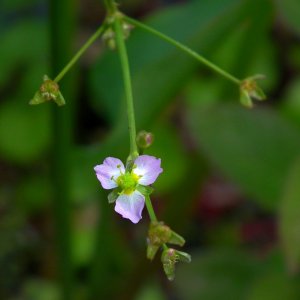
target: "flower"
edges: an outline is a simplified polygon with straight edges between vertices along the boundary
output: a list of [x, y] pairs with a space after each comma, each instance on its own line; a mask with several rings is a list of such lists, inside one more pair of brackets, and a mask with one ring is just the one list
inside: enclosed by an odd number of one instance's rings
[[124, 165], [120, 159], [111, 157], [106, 158], [102, 164], [98, 165], [94, 168], [97, 177], [104, 189], [118, 189], [115, 207], [116, 212], [122, 215], [122, 217], [130, 220], [134, 223], [138, 223], [142, 217], [141, 215], [145, 202], [145, 197], [139, 190], [139, 186], [147, 186], [154, 183], [159, 175], [164, 170], [160, 167], [161, 163], [161, 160], [155, 157], [147, 155], [141, 155], [136, 158], [131, 169], [129, 170], [125, 169]]

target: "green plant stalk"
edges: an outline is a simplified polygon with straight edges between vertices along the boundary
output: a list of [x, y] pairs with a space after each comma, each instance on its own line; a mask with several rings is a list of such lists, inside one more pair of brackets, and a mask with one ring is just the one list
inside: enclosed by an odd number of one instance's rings
[[146, 197], [145, 195], [145, 201], [146, 207], [148, 211], [150, 219], [153, 222], [157, 222], [157, 218], [152, 205], [151, 200], [148, 194]]
[[[149, 195], [145, 196], [145, 202], [146, 206], [151, 222], [157, 222], [158, 220], [156, 216], [155, 212], [153, 208], [151, 200]], [[164, 250], [168, 248], [166, 244], [163, 244], [162, 246]]]
[[122, 69], [124, 84], [126, 102], [127, 110], [128, 123], [130, 142], [130, 159], [132, 160], [139, 155], [138, 154], [136, 139], [136, 130], [134, 110], [132, 90], [130, 70], [129, 65], [127, 53], [123, 33], [120, 17], [116, 16], [114, 20], [114, 28], [116, 36], [116, 42], [119, 54]]
[[171, 44], [176, 47], [203, 64], [220, 75], [224, 77], [234, 83], [240, 86], [241, 82], [242, 81], [238, 79], [211, 62], [188, 47], [168, 36], [155, 29], [140, 22], [127, 16], [123, 15], [123, 19], [129, 23], [146, 31], [154, 35]]
[[[68, 300], [74, 299], [73, 289], [74, 287], [73, 266], [71, 246], [71, 184], [70, 180], [71, 176], [71, 168], [70, 153], [72, 150], [72, 137], [74, 118], [75, 100], [76, 100], [74, 87], [76, 87], [74, 73], [65, 79], [61, 87], [66, 98], [73, 98], [69, 106], [63, 108], [53, 107], [52, 121], [53, 129], [52, 168], [53, 198], [53, 209], [56, 241], [55, 245], [56, 255], [56, 266], [61, 292], [61, 299]], [[76, 11], [73, 0], [53, 0], [49, 1], [50, 9], [51, 67], [51, 75], [58, 72], [71, 55], [72, 51], [72, 44], [74, 39]]]
[[55, 77], [54, 81], [57, 82], [59, 82], [72, 67], [85, 52], [96, 40], [97, 38], [101, 36], [101, 35], [105, 30], [107, 26], [105, 23], [101, 25], [97, 30], [87, 41], [78, 51], [65, 67], [61, 70], [59, 74]]

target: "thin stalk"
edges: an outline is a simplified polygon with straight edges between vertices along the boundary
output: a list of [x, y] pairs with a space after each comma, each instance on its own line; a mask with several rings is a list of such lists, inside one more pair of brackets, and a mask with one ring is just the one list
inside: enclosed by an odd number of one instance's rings
[[127, 52], [124, 40], [123, 32], [120, 19], [119, 17], [115, 17], [114, 23], [114, 27], [116, 36], [116, 40], [122, 69], [124, 85], [126, 102], [127, 109], [128, 125], [130, 141], [130, 158], [133, 159], [138, 155], [138, 152], [136, 142], [136, 130], [134, 110], [132, 90], [131, 79], [129, 64], [128, 59]]
[[84, 53], [96, 40], [104, 31], [106, 27], [106, 24], [102, 24], [97, 30], [87, 41], [78, 51], [65, 67], [61, 70], [59, 74], [55, 77], [54, 81], [57, 82], [59, 82], [64, 76], [78, 60]]
[[[151, 222], [156, 222], [158, 221], [154, 210], [152, 204], [151, 200], [148, 194], [146, 197], [145, 195], [145, 202], [146, 206]], [[162, 246], [164, 250], [168, 249], [167, 245], [165, 244], [162, 245]]]
[[[74, 287], [73, 266], [71, 246], [71, 184], [70, 180], [71, 176], [71, 167], [70, 154], [72, 150], [72, 141], [74, 118], [75, 101], [71, 101], [69, 105], [63, 108], [53, 107], [53, 134], [52, 163], [53, 203], [53, 211], [56, 241], [55, 243], [57, 260], [56, 265], [61, 292], [61, 299], [68, 300], [74, 299], [74, 295], [73, 291]], [[57, 74], [66, 61], [71, 55], [75, 32], [76, 18], [76, 6], [73, 0], [49, 0], [50, 10], [51, 56], [51, 74]], [[61, 86], [62, 91], [66, 98], [71, 98], [76, 99], [75, 95], [74, 97], [76, 84], [73, 72], [72, 76], [68, 76]]]
[[157, 222], [157, 218], [152, 205], [151, 200], [149, 196], [145, 196], [145, 201], [146, 207], [148, 211], [150, 219], [153, 222]]
[[104, 0], [104, 2], [106, 9], [109, 14], [116, 12], [116, 5], [114, 1], [112, 0]]
[[238, 79], [211, 62], [199, 54], [188, 47], [168, 36], [155, 29], [140, 22], [127, 16], [123, 15], [123, 19], [129, 23], [146, 31], [154, 35], [171, 44], [176, 47], [203, 64], [225, 78], [238, 85], [240, 85], [242, 81]]

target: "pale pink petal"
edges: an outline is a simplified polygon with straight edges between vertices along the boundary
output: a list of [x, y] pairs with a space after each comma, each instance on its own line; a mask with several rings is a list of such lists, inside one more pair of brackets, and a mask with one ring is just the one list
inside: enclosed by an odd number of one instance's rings
[[153, 156], [146, 155], [142, 155], [138, 157], [137, 158], [134, 163], [135, 167], [134, 167], [133, 171], [136, 175], [140, 176], [138, 183], [146, 186], [151, 184], [154, 183], [159, 175], [163, 170], [160, 166], [161, 164], [161, 159], [159, 159]]
[[124, 165], [121, 160], [111, 157], [109, 157], [104, 160], [103, 164], [95, 166], [94, 169], [96, 173], [96, 175], [101, 184], [104, 189], [111, 189], [117, 187], [117, 186], [116, 182], [115, 182], [120, 175], [125, 172], [125, 168]]
[[129, 195], [123, 194], [122, 194], [117, 198], [115, 207], [115, 211], [120, 214], [123, 218], [127, 218], [128, 219], [132, 222], [134, 223], [138, 223], [142, 217], [142, 211], [144, 207], [145, 202], [145, 198], [144, 197], [140, 192], [136, 191]]

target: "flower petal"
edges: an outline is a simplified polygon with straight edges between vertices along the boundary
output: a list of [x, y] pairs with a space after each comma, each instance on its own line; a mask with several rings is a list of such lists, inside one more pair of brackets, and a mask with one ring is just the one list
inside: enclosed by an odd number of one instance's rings
[[160, 166], [161, 164], [161, 159], [159, 159], [153, 156], [146, 155], [142, 155], [138, 157], [137, 158], [134, 163], [136, 167], [132, 170], [136, 175], [140, 176], [138, 183], [142, 185], [146, 185], [146, 186], [151, 184], [154, 183], [158, 176], [163, 170]]
[[145, 201], [145, 199], [143, 195], [137, 191], [136, 191], [129, 195], [123, 194], [122, 194], [117, 198], [115, 207], [115, 211], [120, 214], [121, 214], [123, 218], [127, 218], [128, 219], [132, 222], [137, 224], [142, 217], [142, 211], [144, 207]]
[[121, 173], [125, 173], [125, 169], [124, 165], [121, 160], [116, 158], [110, 157], [109, 157], [104, 160], [103, 164], [95, 166], [94, 169], [96, 173], [96, 175], [101, 184], [104, 189], [111, 189], [117, 187], [116, 181], [117, 179], [121, 174]]

